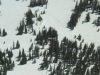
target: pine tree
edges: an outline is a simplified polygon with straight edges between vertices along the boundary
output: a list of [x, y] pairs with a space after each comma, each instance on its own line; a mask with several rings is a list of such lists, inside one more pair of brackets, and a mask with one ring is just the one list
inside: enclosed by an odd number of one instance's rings
[[0, 37], [1, 35], [1, 28], [0, 30]]
[[20, 48], [20, 44], [18, 40], [17, 39], [16, 47], [17, 49]]
[[41, 16], [40, 15], [37, 17], [37, 21], [41, 22], [43, 20]]
[[78, 9], [78, 2], [77, 0], [74, 11], [77, 11]]
[[14, 68], [15, 66], [14, 60], [12, 64], [13, 66]]
[[75, 12], [73, 13], [72, 14], [70, 20], [68, 23], [68, 26], [66, 26], [72, 30], [73, 30], [76, 25], [78, 21], [79, 13]]
[[37, 58], [38, 56], [39, 58], [39, 47], [37, 46], [35, 46], [34, 52]]
[[33, 7], [36, 5], [36, 0], [30, 0], [30, 5], [28, 6]]
[[86, 22], [89, 22], [90, 20], [90, 16], [89, 12], [86, 16]]
[[77, 38], [80, 42], [82, 36], [79, 34]]
[[1, 0], [0, 1], [0, 6], [2, 4], [1, 1]]
[[22, 55], [20, 49], [19, 52], [17, 59], [18, 58], [17, 62], [18, 61], [20, 61]]
[[8, 33], [4, 30], [6, 29], [3, 29], [2, 36], [6, 36], [7, 34]]
[[42, 5], [47, 4], [47, 0], [30, 0], [30, 5], [28, 6], [32, 7], [39, 6], [44, 6]]
[[10, 51], [8, 51], [8, 57], [10, 58], [14, 57], [13, 56], [12, 50]]
[[15, 45], [13, 41], [13, 49], [15, 49]]
[[26, 14], [26, 24], [27, 26], [31, 26], [32, 27], [33, 22], [32, 17], [33, 19], [33, 15], [31, 10], [30, 8]]
[[20, 65], [23, 65], [27, 63], [27, 59], [26, 55], [24, 51], [24, 50], [23, 48], [22, 54], [22, 58], [20, 62]]
[[23, 33], [24, 27], [25, 23], [24, 25], [24, 21], [23, 19], [20, 23], [20, 26], [19, 26], [17, 35], [22, 35]]
[[27, 27], [25, 25], [25, 35], [27, 32]]
[[57, 63], [59, 56], [59, 51], [60, 47], [59, 49], [59, 43], [57, 39], [55, 42], [54, 40], [54, 47], [55, 59], [56, 64]]

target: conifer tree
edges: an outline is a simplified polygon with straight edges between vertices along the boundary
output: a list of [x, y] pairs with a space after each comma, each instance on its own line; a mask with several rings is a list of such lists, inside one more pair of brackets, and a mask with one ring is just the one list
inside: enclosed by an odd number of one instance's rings
[[15, 45], [13, 41], [13, 49], [15, 49]]
[[7, 34], [8, 33], [4, 30], [6, 29], [3, 29], [2, 36], [6, 36]]
[[27, 32], [27, 27], [25, 25], [25, 35]]
[[17, 49], [20, 48], [20, 44], [18, 40], [17, 39], [16, 47]]
[[0, 1], [0, 6], [2, 4], [1, 0]]
[[24, 50], [23, 48], [22, 54], [22, 58], [20, 62], [20, 65], [23, 65], [27, 63], [27, 59], [26, 55], [24, 51]]
[[79, 34], [77, 38], [80, 42], [82, 36]]
[[41, 16], [40, 15], [37, 17], [37, 21], [41, 22], [43, 20]]
[[24, 26], [24, 21], [23, 19], [20, 23], [20, 26], [19, 26], [17, 35], [22, 35], [23, 34]]
[[33, 20], [32, 22], [33, 15], [31, 10], [30, 8], [26, 14], [26, 24], [27, 26], [31, 26], [32, 28]]
[[1, 28], [0, 30], [0, 37], [1, 35]]
[[10, 58], [14, 57], [13, 56], [12, 50], [10, 51], [8, 51], [8, 57]]
[[17, 61], [20, 61], [22, 55], [20, 49], [19, 52], [17, 59], [18, 57]]
[[13, 60], [13, 65], [12, 63], [13, 67], [15, 67], [15, 64]]
[[39, 58], [39, 47], [37, 46], [35, 46], [34, 52], [37, 58], [38, 56]]
[[90, 16], [89, 12], [86, 16], [86, 22], [89, 22], [90, 20]]

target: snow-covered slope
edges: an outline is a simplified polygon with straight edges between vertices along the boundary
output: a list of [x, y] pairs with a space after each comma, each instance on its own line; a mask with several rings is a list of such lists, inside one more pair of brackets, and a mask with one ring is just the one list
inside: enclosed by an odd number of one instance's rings
[[[98, 15], [92, 14], [90, 15], [91, 19], [92, 20], [88, 23], [86, 23], [82, 24], [82, 21], [84, 21], [86, 16], [87, 12], [83, 12], [77, 24], [77, 25], [73, 31], [70, 31], [67, 27], [66, 29], [67, 25], [67, 24], [69, 20], [72, 13], [73, 8], [74, 10], [75, 2], [73, 2], [73, 0], [68, 1], [64, 0], [60, 1], [61, 0], [50, 0], [48, 5], [48, 9], [45, 11], [47, 11], [44, 18], [45, 19], [45, 23], [44, 25], [56, 27], [55, 28], [58, 32], [60, 41], [65, 35], [67, 38], [74, 39], [72, 38], [76, 35], [78, 36], [80, 33], [82, 36], [82, 37], [85, 41], [85, 43], [89, 43], [88, 44], [92, 42], [93, 44], [94, 42], [96, 46], [99, 46], [100, 44], [98, 40], [96, 40], [100, 38], [99, 34], [100, 35], [99, 31], [98, 33], [97, 31], [99, 27], [97, 27], [93, 24], [92, 24], [94, 20], [98, 17]], [[55, 6], [56, 4], [56, 8]]]
[[[43, 16], [42, 14], [43, 21], [37, 25], [33, 24], [35, 25], [33, 26], [37, 33], [39, 33], [37, 32], [43, 28], [43, 26], [47, 27], [51, 27], [50, 26], [55, 28], [58, 32], [58, 39], [61, 41], [64, 36], [65, 36], [70, 39], [73, 40], [74, 36], [77, 35], [77, 37], [80, 33], [85, 41], [85, 43], [91, 43], [91, 42], [95, 43], [96, 46], [99, 46], [100, 44], [100, 42], [98, 40], [100, 37], [100, 33], [98, 32], [97, 31], [98, 28], [93, 25], [92, 23], [95, 18], [97, 18], [98, 17], [94, 15], [96, 14], [91, 14], [91, 21], [88, 23], [86, 23], [82, 24], [82, 21], [84, 21], [85, 17], [87, 13], [88, 12], [83, 12], [82, 15], [79, 20], [77, 25], [73, 31], [72, 31], [67, 28], [66, 27], [72, 13], [73, 8], [74, 10], [75, 2], [72, 0], [48, 0], [47, 10], [44, 5], [44, 7], [38, 7], [30, 8], [34, 14], [35, 10], [39, 10], [39, 12], [45, 10], [46, 13]], [[16, 29], [19, 25], [21, 20], [24, 18], [25, 18], [25, 13], [28, 11], [29, 7], [28, 7], [30, 0], [22, 0], [18, 1], [12, 0], [1, 0], [2, 3], [0, 7], [0, 12], [1, 10], [0, 17], [0, 28], [2, 29], [4, 28], [7, 32], [7, 36], [5, 37], [0, 37], [0, 46], [1, 50], [6, 50], [4, 49], [12, 47], [14, 41], [15, 43], [18, 39], [21, 45], [21, 47], [20, 49], [24, 48], [26, 51], [26, 53], [28, 49], [31, 44], [33, 42], [34, 43], [35, 36], [34, 36], [31, 34], [25, 34], [21, 36], [16, 36], [15, 34], [17, 33]], [[41, 75], [48, 75], [48, 74], [45, 70], [43, 71], [38, 71], [39, 65], [42, 61], [42, 58], [38, 58], [36, 62], [37, 62], [36, 64], [32, 64], [32, 63], [30, 60], [26, 65], [20, 66], [19, 67], [18, 62], [14, 62], [16, 63], [16, 66], [13, 71], [8, 71], [7, 75], [30, 75], [34, 74]], [[14, 55], [13, 59], [15, 60], [17, 59], [15, 59], [18, 54], [19, 50], [17, 49], [13, 51]], [[32, 42], [31, 42], [30, 43], [30, 39], [32, 39]], [[4, 43], [5, 41], [5, 45]]]

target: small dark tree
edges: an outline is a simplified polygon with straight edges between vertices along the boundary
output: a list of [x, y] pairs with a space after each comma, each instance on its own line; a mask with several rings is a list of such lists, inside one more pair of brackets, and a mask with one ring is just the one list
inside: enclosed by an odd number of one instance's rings
[[90, 16], [89, 12], [86, 16], [86, 22], [89, 22], [90, 20]]
[[30, 5], [28, 6], [32, 7], [39, 6], [44, 6], [42, 5], [47, 4], [47, 0], [30, 0]]
[[80, 13], [75, 12], [73, 13], [72, 14], [70, 20], [68, 23], [67, 27], [71, 29], [72, 31], [76, 25], [78, 21], [79, 15], [78, 14]]
[[2, 4], [1, 0], [0, 1], [0, 6]]
[[8, 57], [10, 58], [14, 57], [13, 56], [12, 50], [10, 51], [8, 51]]
[[2, 36], [6, 36], [7, 34], [8, 33], [4, 30], [6, 29], [3, 29]]
[[37, 17], [37, 21], [41, 22], [43, 20], [41, 16], [40, 15]]
[[25, 25], [25, 35], [27, 32], [27, 27]]
[[77, 38], [80, 42], [82, 36], [79, 34]]
[[33, 20], [32, 22], [33, 15], [31, 10], [30, 8], [26, 14], [26, 24], [27, 26], [31, 26], [32, 28]]
[[24, 54], [24, 50], [23, 48], [22, 57], [22, 58], [20, 62], [20, 65], [23, 65], [27, 63], [27, 58], [25, 52]]
[[22, 35], [23, 34], [24, 26], [25, 25], [23, 19], [21, 23], [20, 21], [20, 26], [19, 26], [17, 35]]
[[15, 64], [13, 60], [12, 66], [15, 67]]
[[21, 56], [21, 51], [19, 49], [19, 53], [17, 59], [18, 57], [17, 61], [20, 61], [22, 54]]
[[1, 28], [0, 30], [0, 37], [1, 35]]
[[20, 44], [18, 40], [17, 39], [16, 47], [17, 49], [20, 48]]
[[38, 56], [39, 58], [39, 47], [37, 46], [35, 46], [34, 52], [37, 58]]
[[15, 45], [13, 41], [13, 49], [15, 49]]

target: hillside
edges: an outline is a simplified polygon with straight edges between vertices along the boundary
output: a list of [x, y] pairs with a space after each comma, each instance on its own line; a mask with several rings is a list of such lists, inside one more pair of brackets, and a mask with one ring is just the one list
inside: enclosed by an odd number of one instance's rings
[[[84, 11], [82, 10], [80, 17], [78, 19], [75, 17], [73, 21], [77, 19], [77, 21], [76, 25], [73, 30], [67, 27], [71, 19], [71, 16], [74, 12], [77, 13], [78, 9], [74, 10], [76, 5], [77, 5], [78, 8], [78, 5], [82, 0], [36, 0], [38, 1], [32, 0], [1, 0], [0, 3], [0, 56], [0, 66], [4, 66], [0, 70], [4, 69], [4, 74], [1, 73], [3, 72], [0, 72], [0, 75], [29, 75], [35, 74], [40, 75], [100, 75], [100, 71], [99, 73], [100, 67], [100, 53], [99, 55], [100, 50], [99, 45], [100, 47], [99, 37], [100, 39], [100, 32], [99, 19], [98, 19], [100, 14], [98, 14], [100, 5], [99, 1], [96, 5], [96, 0], [93, 3], [93, 0], [87, 0], [88, 3], [87, 3], [86, 7], [89, 5], [94, 5], [94, 7], [85, 8], [84, 9], [83, 7]], [[86, 16], [88, 12], [89, 14], [89, 18], [90, 18], [89, 22], [86, 22]], [[93, 8], [97, 6], [99, 7], [97, 8]], [[84, 5], [85, 0], [83, 0]], [[98, 26], [95, 24], [98, 23]]]

